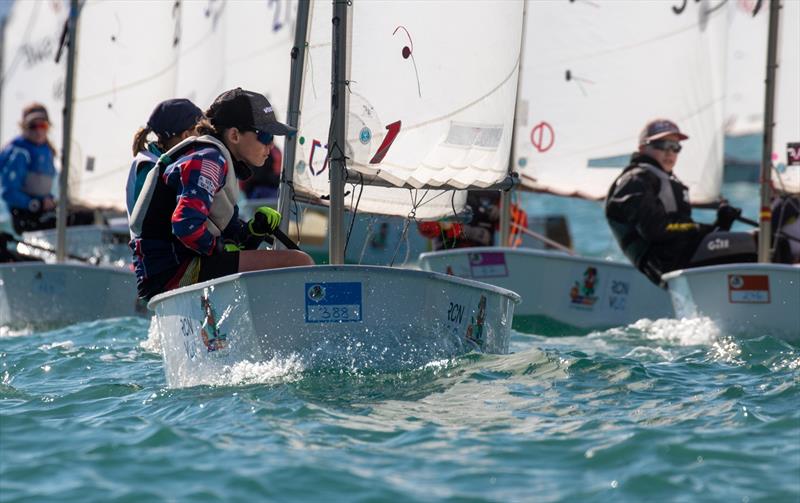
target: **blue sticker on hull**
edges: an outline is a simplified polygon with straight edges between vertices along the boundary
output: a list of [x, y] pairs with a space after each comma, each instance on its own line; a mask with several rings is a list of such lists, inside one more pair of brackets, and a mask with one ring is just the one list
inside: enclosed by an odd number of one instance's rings
[[358, 282], [323, 282], [319, 283], [305, 283], [305, 322], [310, 323], [343, 322], [357, 322], [362, 320], [362, 284]]

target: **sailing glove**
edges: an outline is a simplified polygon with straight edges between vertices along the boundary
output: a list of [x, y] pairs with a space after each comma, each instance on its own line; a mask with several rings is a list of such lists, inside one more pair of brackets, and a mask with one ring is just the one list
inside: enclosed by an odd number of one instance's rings
[[244, 245], [242, 245], [232, 242], [226, 242], [223, 246], [223, 250], [226, 252], [238, 252], [244, 250]]
[[280, 224], [281, 220], [281, 214], [277, 211], [267, 206], [262, 206], [257, 209], [253, 218], [248, 221], [248, 231], [254, 236], [263, 237], [269, 234], [273, 234]]
[[726, 203], [722, 203], [717, 210], [717, 218], [714, 225], [721, 230], [728, 231], [734, 222], [741, 215], [742, 209], [731, 206]]

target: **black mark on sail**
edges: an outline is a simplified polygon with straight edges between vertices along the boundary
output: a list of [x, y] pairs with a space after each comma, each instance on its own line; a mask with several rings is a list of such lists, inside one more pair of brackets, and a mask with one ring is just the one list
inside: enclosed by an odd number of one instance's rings
[[573, 74], [571, 70], [567, 69], [565, 72], [565, 80], [568, 82], [574, 81], [578, 86], [584, 96], [588, 96], [584, 84], [594, 84], [595, 82], [586, 78], [578, 76]]
[[173, 43], [173, 47], [177, 47], [180, 43], [181, 23], [181, 0], [175, 0], [173, 5], [172, 14], [174, 21]]
[[52, 60], [54, 51], [54, 45], [53, 40], [48, 38], [22, 45], [19, 50], [24, 58], [26, 66], [29, 68], [35, 66], [45, 60]]

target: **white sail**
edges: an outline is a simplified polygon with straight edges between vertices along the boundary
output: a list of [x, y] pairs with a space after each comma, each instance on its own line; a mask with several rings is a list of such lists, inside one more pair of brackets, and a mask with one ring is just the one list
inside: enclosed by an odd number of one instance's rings
[[[726, 78], [726, 98], [725, 102], [726, 134], [735, 136], [762, 133], [763, 129], [764, 99], [764, 76], [766, 64], [767, 38], [769, 10], [767, 3], [747, 2], [736, 2], [734, 8], [730, 9]], [[758, 4], [758, 10], [753, 12]]]
[[180, 53], [176, 94], [191, 100], [205, 110], [220, 93], [232, 88], [239, 87], [265, 94], [277, 112], [284, 112], [288, 101], [289, 77], [297, 3], [291, 0], [271, 0], [273, 1], [183, 2], [181, 8]]
[[700, 2], [647, 2], [618, 0], [611, 2], [579, 1], [572, 2], [532, 1], [527, 2], [527, 24], [514, 157], [526, 188], [593, 199], [604, 198], [611, 183], [625, 165], [631, 152], [637, 148], [639, 132], [648, 120], [662, 116], [674, 120], [689, 136], [675, 170], [678, 177], [689, 186], [692, 203], [710, 202], [718, 197], [723, 163], [723, 120], [725, 53], [728, 8], [723, 0]]
[[66, 51], [59, 63], [55, 63], [55, 57], [69, 9], [68, 3], [62, 0], [18, 1], [14, 3], [7, 18], [2, 46], [3, 55], [2, 82], [2, 108], [0, 145], [4, 145], [20, 133], [19, 125], [23, 106], [35, 101], [42, 103], [48, 108], [52, 125], [49, 136], [55, 147], [60, 148], [62, 126], [61, 113], [63, 106]]
[[145, 7], [138, 1], [118, 1], [110, 2], [90, 0], [81, 9], [78, 33], [77, 58], [70, 172], [70, 193], [72, 201], [92, 207], [125, 210], [125, 186], [132, 157], [132, 138], [138, 127], [144, 125], [154, 105], [160, 101], [174, 96], [176, 47], [175, 41], [176, 23], [174, 4], [170, 2], [148, 2]]
[[[347, 205], [358, 204], [359, 211], [406, 216], [414, 206], [416, 218], [432, 218], [453, 213], [453, 209], [463, 207], [465, 194], [428, 190], [447, 185], [464, 189], [490, 186], [507, 174], [521, 35], [522, 2], [462, 1], [455, 9], [453, 2], [366, 1], [353, 3], [350, 24], [346, 150], [349, 167], [365, 176], [365, 184], [374, 176], [397, 186], [409, 185], [421, 190], [403, 190], [374, 187], [351, 187]], [[331, 29], [331, 2], [315, 1], [311, 14], [294, 180], [295, 188], [321, 197], [328, 194], [327, 141], [330, 121]], [[432, 19], [449, 20], [432, 24]]]
[[776, 169], [773, 173], [773, 184], [780, 190], [797, 194], [800, 193], [800, 3], [795, 1], [783, 1], [782, 6], [779, 34], [778, 66], [776, 81], [775, 115], [775, 126], [773, 132], [773, 142], [772, 159]]

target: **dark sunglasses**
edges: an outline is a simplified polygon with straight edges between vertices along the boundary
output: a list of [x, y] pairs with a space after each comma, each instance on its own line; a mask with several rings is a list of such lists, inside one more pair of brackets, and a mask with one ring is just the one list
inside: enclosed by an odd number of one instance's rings
[[678, 141], [672, 140], [654, 140], [656, 141], [651, 141], [648, 145], [655, 149], [663, 151], [671, 151], [675, 153], [679, 153], [682, 149], [682, 147]]
[[28, 125], [27, 128], [29, 130], [42, 130], [46, 131], [49, 130], [50, 125], [46, 122], [36, 122]]
[[274, 135], [268, 132], [255, 129], [249, 129], [256, 134], [258, 141], [265, 145], [270, 145], [273, 143]]

